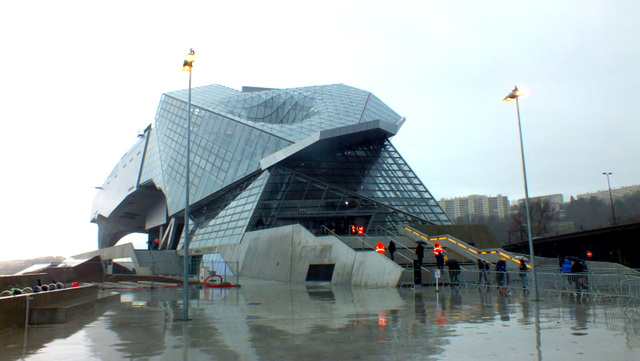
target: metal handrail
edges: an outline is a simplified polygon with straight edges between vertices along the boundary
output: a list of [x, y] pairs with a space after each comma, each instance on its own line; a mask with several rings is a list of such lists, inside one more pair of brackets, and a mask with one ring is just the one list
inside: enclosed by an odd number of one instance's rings
[[[594, 297], [614, 297], [640, 299], [640, 276], [621, 275], [616, 273], [607, 274], [586, 272], [575, 273], [549, 272], [541, 272], [536, 272], [539, 291], [549, 296], [564, 296], [568, 294], [587, 295]], [[492, 270], [487, 271], [488, 283], [478, 281], [483, 278], [479, 277], [482, 271], [476, 270], [462, 270], [458, 277], [461, 286], [492, 287], [497, 287], [495, 275], [499, 272]], [[506, 285], [513, 293], [526, 286], [530, 292], [532, 279], [530, 273], [526, 271], [526, 278], [520, 278], [520, 272], [516, 270], [509, 270], [505, 272], [507, 281]], [[522, 284], [524, 279], [529, 284]]]
[[[413, 250], [405, 245], [396, 238], [392, 237], [393, 236], [391, 235], [396, 236], [398, 235], [390, 231], [379, 225], [377, 225], [376, 228], [376, 233], [379, 233], [379, 230], [383, 230], [385, 232], [389, 234], [385, 236], [388, 237], [395, 242], [393, 243], [399, 244], [407, 251], [415, 253]], [[407, 260], [409, 264], [413, 265], [414, 260], [408, 257], [401, 253], [398, 253], [400, 256]], [[425, 266], [421, 265], [420, 267], [422, 271], [424, 271], [428, 273], [432, 272], [427, 268]]]
[[[405, 244], [401, 242], [396, 238], [395, 238], [391, 236], [396, 236], [398, 235], [394, 234], [380, 225], [376, 225], [376, 233], [379, 233], [379, 229], [387, 233], [387, 235], [382, 235], [389, 238], [393, 240], [397, 247], [399, 245], [404, 249], [410, 252], [413, 252], [412, 249], [408, 248]], [[411, 264], [413, 264], [413, 259], [410, 258], [401, 253], [397, 253], [405, 259]], [[425, 268], [425, 270], [427, 270], [428, 271], [429, 270]]]
[[[347, 244], [339, 235], [332, 230], [327, 227], [323, 225], [321, 225], [321, 229], [322, 229], [326, 230], [328, 234], [334, 236], [344, 243]], [[364, 248], [365, 245], [369, 247], [370, 249], [375, 250], [375, 246], [372, 245], [368, 243], [362, 238], [356, 235], [356, 239], [360, 240], [362, 243], [362, 250], [366, 249]]]

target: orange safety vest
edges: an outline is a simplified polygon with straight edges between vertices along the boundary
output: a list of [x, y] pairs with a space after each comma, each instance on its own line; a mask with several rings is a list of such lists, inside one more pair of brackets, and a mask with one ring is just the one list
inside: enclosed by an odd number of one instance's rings
[[434, 245], [434, 247], [433, 251], [434, 255], [439, 255], [437, 254], [443, 253], [443, 247], [438, 243], [440, 242], [436, 242]]
[[385, 253], [385, 249], [383, 244], [382, 242], [378, 242], [377, 244], [376, 251], [377, 252], [381, 254], [383, 254]]

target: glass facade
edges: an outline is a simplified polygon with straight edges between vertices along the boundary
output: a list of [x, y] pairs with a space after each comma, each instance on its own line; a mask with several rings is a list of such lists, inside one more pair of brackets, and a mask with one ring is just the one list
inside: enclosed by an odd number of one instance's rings
[[[449, 218], [391, 143], [390, 139], [399, 129], [405, 120], [369, 92], [339, 84], [289, 89], [270, 89], [248, 88], [239, 91], [217, 85], [192, 88], [190, 144], [190, 181], [191, 249], [238, 243], [245, 232], [292, 224], [301, 224], [313, 233], [324, 233], [328, 228], [338, 233], [348, 233], [353, 224], [364, 226], [367, 232], [392, 231], [405, 224], [451, 224]], [[164, 194], [167, 218], [179, 223], [184, 213], [188, 89], [163, 94], [155, 119], [155, 126], [144, 134], [148, 139], [140, 172], [139, 187], [155, 187]]]

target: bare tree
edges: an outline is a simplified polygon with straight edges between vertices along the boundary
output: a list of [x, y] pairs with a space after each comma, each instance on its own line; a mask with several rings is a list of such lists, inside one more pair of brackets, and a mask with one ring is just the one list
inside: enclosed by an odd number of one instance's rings
[[[546, 235], [548, 232], [548, 226], [558, 213], [559, 209], [551, 203], [549, 199], [545, 199], [541, 201], [536, 200], [529, 202], [529, 211], [531, 220], [532, 236], [535, 237]], [[521, 204], [517, 212], [511, 214], [512, 221], [516, 228], [520, 230], [522, 235], [526, 233], [526, 214], [524, 204]]]

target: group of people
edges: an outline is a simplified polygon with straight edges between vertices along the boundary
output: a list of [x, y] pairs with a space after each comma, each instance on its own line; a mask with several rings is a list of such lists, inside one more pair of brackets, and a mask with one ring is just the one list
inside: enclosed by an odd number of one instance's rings
[[[582, 292], [588, 290], [588, 284], [586, 264], [579, 260], [574, 260], [564, 259], [562, 266], [562, 273], [567, 274], [568, 283], [575, 288], [577, 292]], [[502, 289], [509, 284], [509, 275], [507, 271], [507, 263], [505, 258], [500, 258], [495, 265], [495, 282], [498, 288]], [[478, 285], [487, 285], [490, 283], [488, 274], [491, 268], [490, 264], [486, 261], [482, 259], [478, 259], [476, 264], [478, 268]], [[529, 267], [524, 258], [519, 259], [518, 273], [523, 291], [528, 291], [528, 277]], [[451, 284], [459, 284], [458, 278], [461, 271], [458, 261], [453, 258], [445, 262], [449, 270], [449, 275]], [[439, 242], [435, 242], [433, 249], [434, 256], [436, 260], [436, 264], [438, 269], [443, 271], [445, 264], [444, 249]], [[418, 266], [423, 265], [425, 247], [423, 242], [418, 242], [415, 251]], [[394, 242], [390, 241], [388, 245], [388, 250], [393, 261], [396, 246]]]
[[[495, 269], [495, 275], [496, 285], [500, 288], [509, 284], [509, 279], [507, 271], [507, 267], [506, 258], [501, 258], [496, 262]], [[479, 273], [478, 278], [478, 284], [489, 284], [488, 273], [490, 269], [490, 265], [484, 260], [478, 258], [477, 264]], [[525, 260], [521, 258], [519, 261], [518, 272], [523, 290], [528, 290], [528, 274], [529, 268]]]
[[[495, 268], [495, 281], [499, 289], [509, 284], [506, 259], [501, 257], [496, 263]], [[477, 259], [478, 275], [478, 285], [483, 284], [490, 284], [488, 274], [491, 268], [490, 264], [486, 260]], [[446, 260], [446, 264], [449, 270], [449, 275], [451, 284], [459, 284], [459, 276], [461, 269], [458, 261], [454, 259]], [[433, 249], [434, 256], [436, 260], [436, 264], [438, 269], [443, 271], [445, 265], [444, 248], [439, 242], [435, 242]], [[520, 259], [519, 263], [518, 272], [521, 282], [523, 290], [528, 290], [528, 275], [529, 267], [526, 263], [525, 259]], [[424, 242], [418, 242], [415, 251], [418, 266], [422, 266], [424, 257]], [[390, 257], [393, 261], [396, 248], [395, 243], [391, 240], [388, 245], [388, 249]]]

